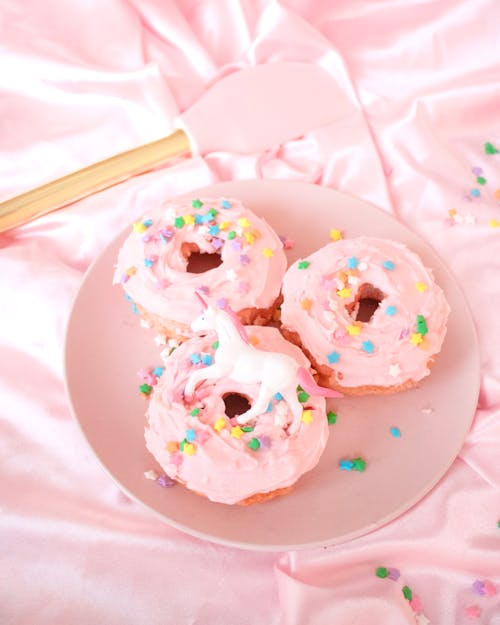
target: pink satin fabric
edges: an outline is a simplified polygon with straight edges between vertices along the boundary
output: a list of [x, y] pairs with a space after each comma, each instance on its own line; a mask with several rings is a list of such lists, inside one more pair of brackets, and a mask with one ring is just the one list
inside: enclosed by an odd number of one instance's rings
[[[320, 64], [339, 82], [353, 107], [341, 122], [258, 154], [213, 153], [137, 178], [0, 237], [1, 257], [0, 304], [1, 325], [0, 492], [1, 517], [0, 618], [2, 625], [166, 624], [339, 625], [361, 623], [370, 625], [500, 623], [500, 596], [477, 595], [471, 587], [476, 578], [500, 585], [500, 323], [500, 228], [491, 227], [490, 220], [500, 221], [500, 154], [485, 155], [484, 142], [500, 146], [500, 4], [494, 0], [395, 0], [391, 3], [366, 0], [212, 0], [142, 0], [72, 1], [0, 0], [0, 200], [117, 152], [163, 136], [171, 130], [175, 115], [195, 101], [207, 86], [237, 68], [279, 60], [297, 60]], [[377, 204], [419, 232], [437, 249], [462, 285], [477, 323], [481, 353], [481, 395], [472, 431], [450, 472], [422, 502], [390, 525], [350, 543], [319, 550], [280, 554], [255, 553], [212, 545], [172, 529], [123, 496], [97, 464], [70, 415], [63, 382], [62, 355], [65, 323], [85, 269], [118, 231], [146, 208], [148, 201], [222, 180], [263, 177], [304, 180], [336, 188]], [[397, 581], [375, 577], [376, 566], [396, 567], [402, 574]], [[406, 584], [421, 601], [415, 612], [401, 592]], [[481, 168], [487, 184], [478, 184], [472, 168]]]

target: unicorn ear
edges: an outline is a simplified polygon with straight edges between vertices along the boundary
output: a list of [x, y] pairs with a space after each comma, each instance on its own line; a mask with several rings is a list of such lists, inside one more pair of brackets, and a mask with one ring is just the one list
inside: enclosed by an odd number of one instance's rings
[[207, 309], [208, 308], [208, 304], [204, 298], [202, 297], [198, 291], [195, 291], [195, 296], [197, 297], [203, 308], [203, 309]]

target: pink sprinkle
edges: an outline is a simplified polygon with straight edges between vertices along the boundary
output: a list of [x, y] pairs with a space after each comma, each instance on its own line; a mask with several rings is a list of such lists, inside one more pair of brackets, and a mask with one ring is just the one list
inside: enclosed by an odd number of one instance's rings
[[142, 236], [142, 240], [143, 242], [148, 243], [152, 238], [151, 234], [146, 234]]
[[202, 444], [208, 440], [211, 436], [210, 433], [205, 430], [198, 430], [197, 433], [196, 441], [200, 444]]
[[176, 453], [170, 455], [169, 460], [169, 462], [175, 466], [175, 467], [179, 467], [182, 463], [183, 461], [182, 454], [179, 452], [174, 452]]
[[399, 339], [401, 340], [406, 338], [408, 337], [410, 332], [408, 328], [406, 328], [401, 331]]
[[497, 594], [497, 590], [495, 586], [492, 582], [488, 581], [484, 581], [483, 584], [483, 590], [485, 595], [491, 597], [491, 596], [495, 596]]
[[293, 249], [295, 245], [295, 241], [283, 236], [282, 238], [280, 235], [280, 238], [283, 244], [284, 249], [287, 250]]
[[478, 619], [481, 615], [481, 608], [477, 605], [469, 605], [471, 606], [467, 606], [464, 610], [464, 613], [467, 618], [474, 619]]
[[396, 581], [398, 580], [400, 576], [400, 572], [398, 569], [394, 568], [388, 568], [388, 576], [392, 581]]
[[240, 255], [240, 263], [243, 265], [247, 265], [250, 261], [250, 260], [248, 256], [249, 255], [244, 254]]
[[146, 368], [142, 368], [138, 370], [137, 375], [139, 378], [145, 380], [150, 374], [150, 370]]
[[271, 440], [269, 436], [265, 435], [259, 437], [259, 441], [263, 449], [269, 449], [271, 446]]
[[413, 611], [417, 613], [421, 612], [422, 608], [421, 601], [419, 597], [415, 595], [413, 595], [413, 596], [409, 603]]

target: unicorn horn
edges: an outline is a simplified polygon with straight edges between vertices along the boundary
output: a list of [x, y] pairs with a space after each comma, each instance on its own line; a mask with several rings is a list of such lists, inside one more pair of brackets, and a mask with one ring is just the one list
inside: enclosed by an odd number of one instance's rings
[[207, 309], [208, 308], [208, 304], [198, 291], [195, 291], [195, 296], [197, 297], [203, 308], [203, 309]]

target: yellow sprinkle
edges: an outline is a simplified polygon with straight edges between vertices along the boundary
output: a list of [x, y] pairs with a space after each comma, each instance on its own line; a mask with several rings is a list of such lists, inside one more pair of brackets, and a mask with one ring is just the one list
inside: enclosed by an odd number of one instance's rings
[[214, 429], [219, 432], [220, 431], [225, 428], [226, 423], [224, 418], [223, 417], [219, 417], [215, 422], [213, 426]]
[[244, 433], [240, 426], [235, 426], [231, 428], [231, 436], [238, 439], [242, 437]]
[[426, 291], [428, 287], [425, 283], [421, 282], [416, 282], [415, 285], [416, 289], [420, 292], [424, 292]]
[[220, 230], [225, 230], [229, 228], [231, 224], [230, 223], [229, 221], [223, 221], [225, 222], [221, 222], [219, 225]]
[[350, 297], [351, 293], [351, 292], [350, 288], [344, 288], [338, 291], [337, 290], [337, 295], [342, 299]]
[[347, 331], [350, 336], [355, 336], [360, 334], [361, 328], [360, 326], [356, 325], [350, 325], [346, 326], [346, 328]]
[[490, 219], [488, 223], [488, 224], [491, 228], [495, 228], [499, 227], [500, 224], [499, 223], [496, 219]]
[[428, 340], [425, 338], [424, 337], [418, 346], [421, 349], [425, 350], [429, 349], [430, 345]]
[[255, 240], [255, 236], [252, 233], [248, 232], [244, 232], [243, 235], [245, 239], [246, 242], [251, 245], [254, 244]]
[[311, 309], [312, 305], [312, 300], [311, 300], [307, 298], [303, 298], [300, 303], [302, 309], [307, 311]]
[[254, 335], [250, 335], [249, 334], [248, 339], [251, 345], [255, 346], [259, 344], [259, 339]]
[[312, 410], [304, 410], [302, 413], [301, 421], [306, 424], [310, 424], [313, 421]]
[[330, 236], [331, 240], [336, 241], [343, 239], [341, 231], [337, 229], [331, 229], [330, 232]]
[[190, 455], [194, 455], [196, 452], [196, 448], [194, 444], [192, 443], [185, 443], [184, 446], [183, 450], [185, 454]]
[[240, 227], [245, 228], [246, 228], [250, 226], [250, 222], [249, 221], [246, 217], [241, 217], [243, 218], [239, 218], [237, 222]]
[[188, 225], [194, 225], [195, 221], [195, 219], [193, 215], [189, 214], [183, 216], [185, 224]]
[[270, 258], [274, 255], [273, 251], [269, 248], [264, 248], [262, 251], [263, 255], [267, 258]]
[[147, 229], [142, 222], [135, 222], [133, 225], [133, 231], [137, 233], [142, 233]]
[[131, 276], [135, 275], [137, 271], [137, 268], [135, 267], [130, 267], [130, 268], [126, 270], [126, 275]]
[[165, 449], [166, 451], [171, 454], [175, 453], [179, 448], [179, 443], [175, 441], [170, 441], [166, 443]]
[[410, 340], [410, 341], [413, 345], [418, 346], [423, 340], [423, 338], [422, 334], [418, 333], [412, 333]]

